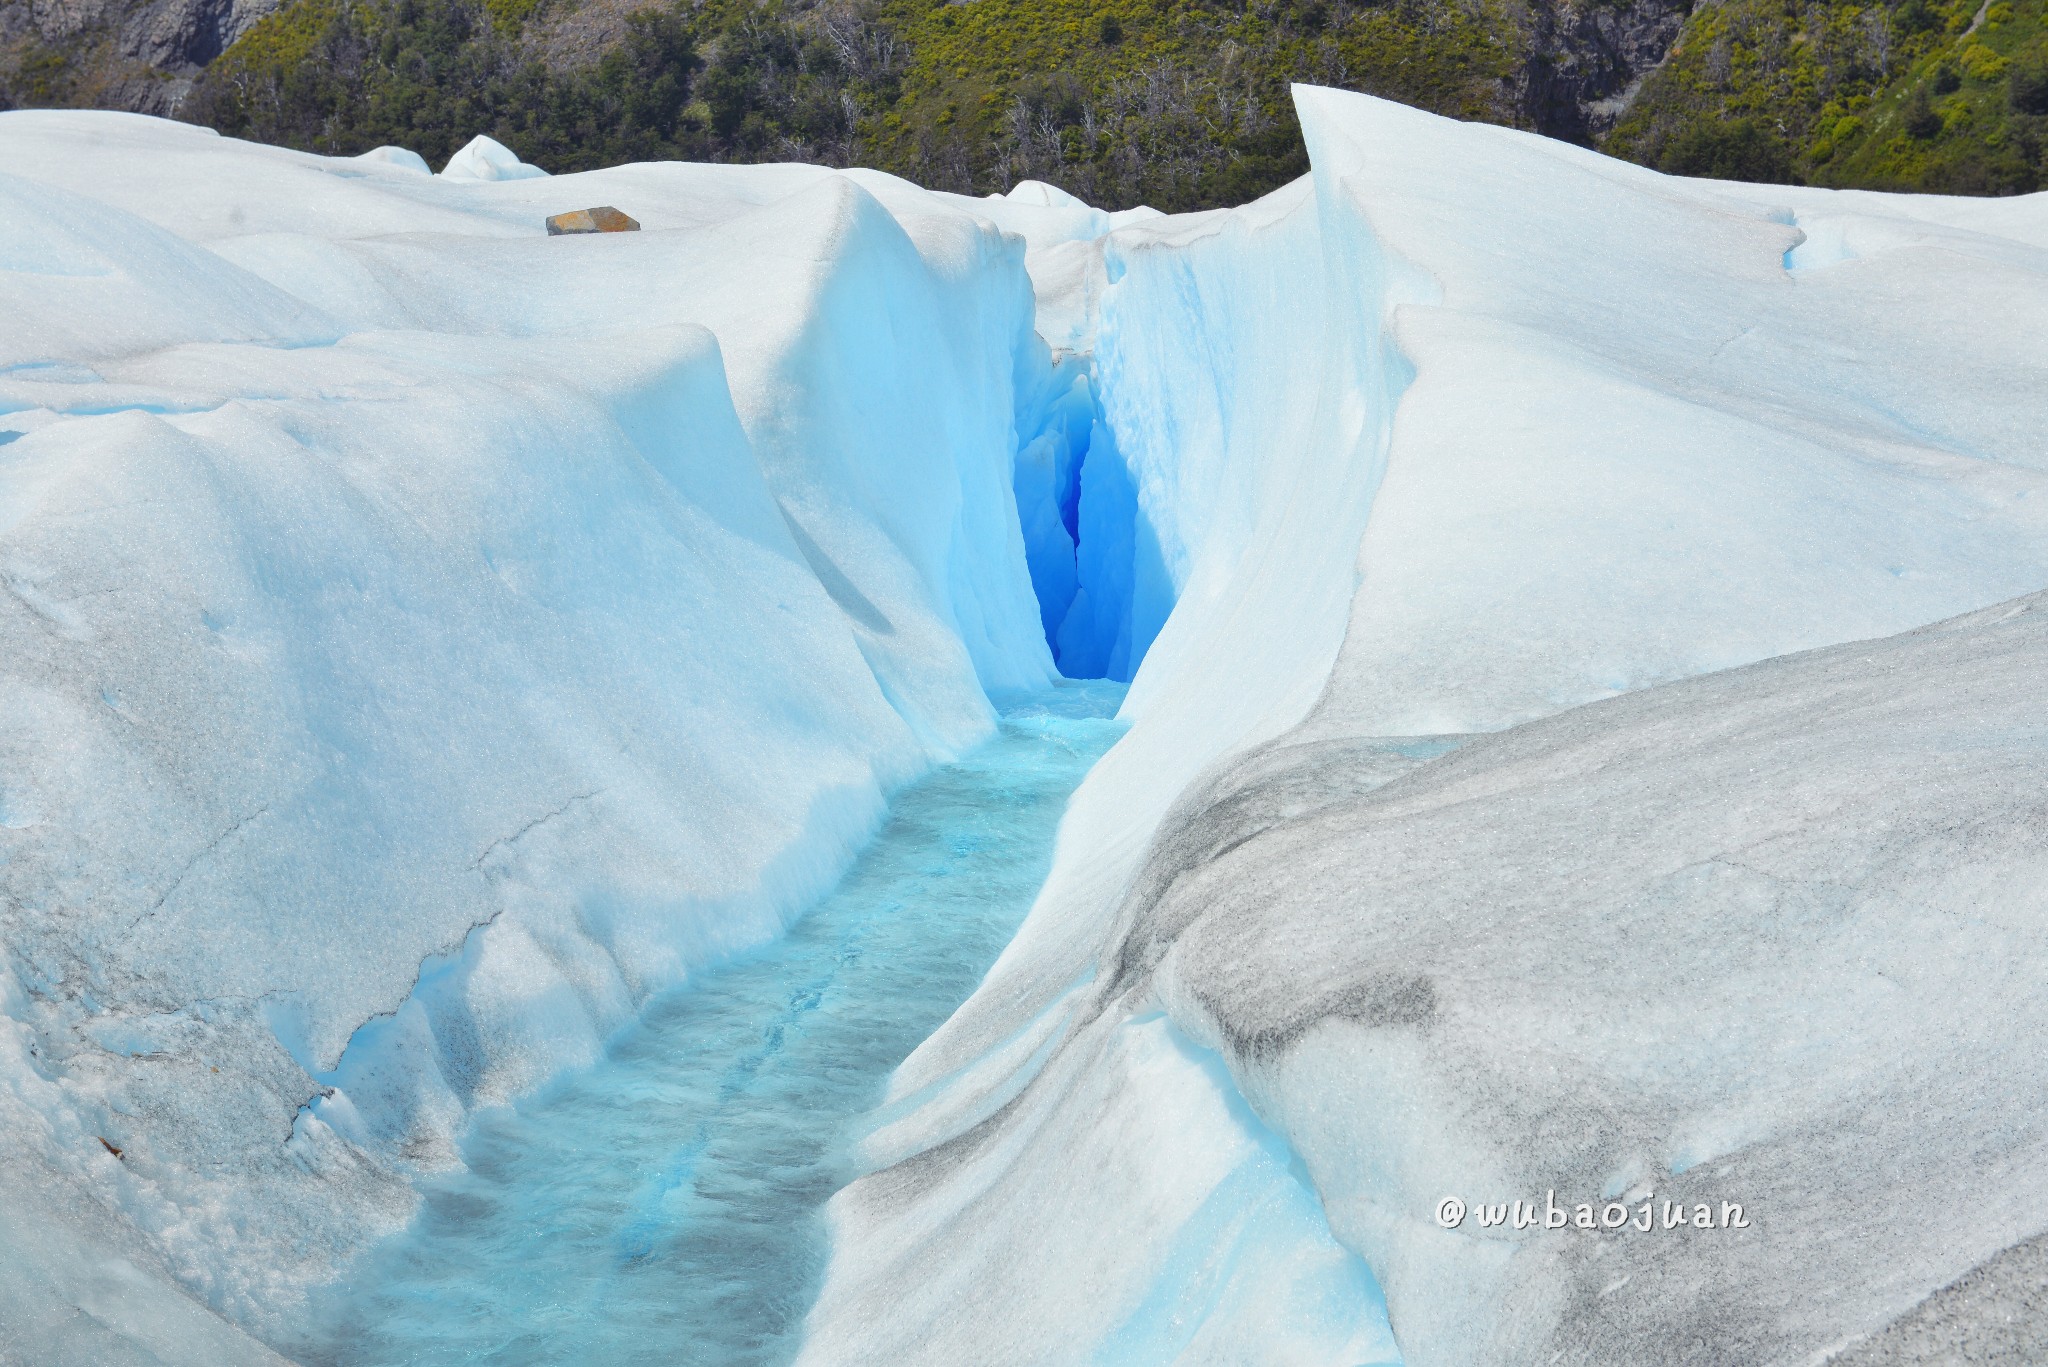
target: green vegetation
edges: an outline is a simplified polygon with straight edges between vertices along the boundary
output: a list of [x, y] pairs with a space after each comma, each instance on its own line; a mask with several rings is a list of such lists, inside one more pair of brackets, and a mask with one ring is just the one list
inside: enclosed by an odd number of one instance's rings
[[63, 49], [30, 39], [0, 56], [0, 112], [16, 107], [46, 107], [70, 105], [77, 97], [79, 82], [72, 55]]
[[208, 69], [186, 113], [231, 134], [340, 154], [398, 142], [438, 162], [476, 132], [488, 132], [534, 163], [559, 172], [648, 157], [743, 161], [799, 159], [874, 165], [940, 188], [982, 193], [1037, 176], [1101, 203], [1179, 209], [1245, 201], [1298, 175], [1307, 163], [1286, 90], [1293, 79], [1352, 86], [1462, 117], [1507, 120], [1502, 93], [1520, 43], [1510, 11], [1424, 0], [1367, 5], [1348, 0], [1056, 0], [828, 0], [813, 4], [720, 0], [667, 0], [630, 16], [623, 37], [592, 65], [547, 60], [551, 24], [577, 18], [568, 0], [297, 0], [255, 25]]
[[[1145, 202], [1170, 211], [1242, 202], [1281, 185], [1307, 166], [1286, 86], [1300, 80], [1364, 90], [1448, 115], [1586, 135], [1589, 111], [1655, 59], [1688, 0], [334, 0], [289, 0], [208, 65], [180, 114], [232, 134], [335, 154], [400, 143], [439, 163], [479, 131], [500, 139], [529, 161], [558, 172], [649, 158], [877, 165], [933, 187], [980, 194], [1043, 178], [1110, 208]], [[2048, 185], [2048, 0], [1719, 0], [1692, 9], [1669, 52], [1600, 143], [1606, 151], [1680, 174], [1995, 195]], [[0, 106], [96, 102], [108, 87], [66, 52], [29, 39], [0, 54]]]
[[2025, 193], [2048, 183], [2048, 23], [2043, 0], [1906, 0], [1895, 7], [1823, 0], [1726, 0], [1693, 14], [1664, 67], [1652, 77], [1608, 141], [1606, 150], [1670, 170], [1752, 180], [1800, 180], [1835, 186], [1973, 194]]
[[961, 5], [896, 0], [880, 16], [912, 54], [881, 117], [862, 126], [863, 150], [878, 164], [929, 183], [986, 191], [1025, 177], [1049, 180], [1094, 201], [1114, 205], [1143, 202], [1170, 209], [1243, 202], [1300, 175], [1307, 163], [1286, 87], [1297, 79], [1358, 88], [1459, 117], [1505, 120], [1501, 91], [1520, 45], [1509, 15], [1500, 10], [1285, 0], [1239, 6], [1196, 0], [977, 0]]
[[298, 0], [256, 24], [208, 69], [187, 113], [228, 133], [331, 153], [354, 153], [384, 143], [409, 146], [438, 162], [478, 132], [489, 132], [541, 165], [564, 171], [651, 157], [694, 157], [708, 152], [698, 120], [685, 112], [691, 78], [699, 67], [689, 27], [675, 10], [638, 14], [629, 19], [625, 39], [592, 65], [559, 76], [523, 54], [515, 40], [517, 26], [532, 14], [501, 18], [492, 10], [513, 11], [520, 0], [489, 0], [493, 9], [452, 0], [393, 0], [365, 5], [342, 0]]

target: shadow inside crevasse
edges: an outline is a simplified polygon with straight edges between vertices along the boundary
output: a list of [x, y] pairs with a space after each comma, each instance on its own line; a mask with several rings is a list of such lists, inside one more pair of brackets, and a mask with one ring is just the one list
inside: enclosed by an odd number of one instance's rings
[[1025, 426], [1036, 433], [1019, 448], [1014, 483], [1027, 560], [1049, 648], [1062, 674], [1071, 679], [1104, 678], [1129, 682], [1174, 605], [1175, 593], [1141, 490], [1104, 416], [1090, 357], [1069, 354], [1055, 365], [1048, 393]]

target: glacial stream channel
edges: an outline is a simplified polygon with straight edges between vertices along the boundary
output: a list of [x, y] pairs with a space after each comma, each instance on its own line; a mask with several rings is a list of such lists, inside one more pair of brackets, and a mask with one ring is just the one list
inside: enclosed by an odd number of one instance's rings
[[310, 1342], [285, 1346], [304, 1362], [325, 1364], [690, 1364], [695, 1367], [752, 1367], [789, 1361], [822, 1278], [826, 1252], [825, 1201], [854, 1174], [848, 1145], [896, 1065], [965, 999], [1015, 932], [1049, 870], [1057, 825], [1075, 786], [1124, 729], [1113, 719], [1124, 685], [1071, 681], [1006, 707], [998, 737], [897, 795], [883, 828], [836, 889], [780, 939], [653, 1001], [599, 1062], [524, 1103], [484, 1114], [464, 1144], [465, 1169], [428, 1187], [412, 1226], [365, 1256], [311, 1317]]

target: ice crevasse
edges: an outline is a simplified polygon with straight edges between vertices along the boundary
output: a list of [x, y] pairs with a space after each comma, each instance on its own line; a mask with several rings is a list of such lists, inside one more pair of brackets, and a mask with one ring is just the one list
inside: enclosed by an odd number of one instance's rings
[[[2048, 207], [1681, 182], [1532, 137], [1301, 88], [1312, 174], [1244, 209], [1172, 217], [1102, 214], [1043, 187], [972, 201], [858, 171], [639, 165], [574, 176], [420, 174], [415, 158], [316, 159], [120, 115], [0, 114], [0, 1160], [0, 1217], [53, 1231], [76, 1256], [0, 1255], [0, 1321], [84, 1359], [118, 1339], [184, 1361], [249, 1360], [309, 1286], [411, 1212], [411, 1176], [451, 1161], [466, 1116], [592, 1057], [646, 996], [772, 934], [834, 881], [898, 784], [989, 734], [991, 695], [1073, 672], [1131, 677], [1130, 732], [1077, 792], [1039, 905], [978, 993], [901, 1068], [863, 1149], [873, 1171], [833, 1201], [834, 1253], [807, 1362], [1368, 1361], [1395, 1353], [1359, 1313], [1380, 1294], [1408, 1362], [1675, 1361], [1700, 1337], [1785, 1361], [1873, 1332], [2047, 1222], [2035, 1121], [1988, 1081], [2031, 1037], [2020, 889], [2045, 885], [2024, 810], [1967, 796], [2038, 789], [2037, 612], [2025, 603], [1910, 637], [1897, 634], [2048, 586]], [[1747, 1245], [1549, 1243], [1429, 1220], [1442, 1194], [1631, 1196], [1676, 1182], [1750, 1197]], [[1911, 1251], [1815, 1242], [1835, 1187], [1813, 1139], [1902, 1096], [1968, 1107], [1975, 1148], [1906, 1113], [1868, 1131], [1869, 1163], [1923, 1178]], [[541, 217], [585, 202], [629, 204], [641, 234], [546, 240]], [[1991, 1180], [2017, 1193], [1995, 1221], [1938, 1220], [1941, 1201]], [[1961, 1032], [1861, 1029], [1890, 990]], [[1695, 974], [1708, 1028], [1644, 1001], [1670, 972]], [[1758, 743], [1791, 731], [1807, 749], [1757, 803]], [[1963, 891], [1931, 889], [1891, 849], [1979, 870]], [[1972, 933], [1932, 944], [1911, 908], [1945, 896]], [[1745, 959], [1762, 942], [1825, 965], [1814, 984]], [[1971, 965], [1988, 952], [2013, 963], [1987, 996]], [[1975, 707], [1944, 706], [1965, 667]]]
[[[1175, 599], [1125, 703], [1134, 728], [1077, 791], [1047, 889], [979, 992], [901, 1068], [866, 1149], [875, 1171], [834, 1198], [835, 1256], [802, 1362], [1273, 1362], [1437, 1364], [1791, 1362], [1941, 1342], [1948, 1286], [1978, 1268], [2000, 1318], [2048, 1220], [2038, 1081], [2043, 746], [2041, 605], [2047, 579], [2048, 197], [1963, 201], [1681, 181], [1513, 131], [1451, 123], [1360, 96], [1297, 88], [1312, 175], [1244, 209], [1131, 225], [1103, 238], [1093, 357], [1105, 419]], [[1442, 1198], [1501, 1205], [1547, 1195], [1594, 1207], [1746, 1202], [1747, 1229], [1661, 1229], [1636, 1240], [1435, 1220]], [[1375, 1288], [1347, 1277], [1331, 1238], [1369, 1264], [1398, 1345], [1362, 1338]]]
[[[1053, 675], [1009, 488], [1024, 384], [1049, 367], [1017, 236], [902, 183], [804, 168], [631, 167], [584, 178], [431, 178], [400, 156], [329, 160], [225, 141], [184, 125], [104, 114], [7, 114], [0, 127], [0, 739], [0, 1127], [10, 1219], [68, 1230], [261, 1336], [360, 1246], [408, 1217], [413, 1173], [451, 1162], [466, 1115], [593, 1057], [647, 995], [770, 935], [832, 884], [899, 784], [993, 731], [989, 692], [1043, 686]], [[0, 1320], [80, 1336], [131, 1334], [89, 1309], [43, 1315], [48, 1269], [10, 1240], [10, 1270], [31, 1279]], [[631, 202], [648, 231], [563, 245], [538, 226], [570, 196]]]

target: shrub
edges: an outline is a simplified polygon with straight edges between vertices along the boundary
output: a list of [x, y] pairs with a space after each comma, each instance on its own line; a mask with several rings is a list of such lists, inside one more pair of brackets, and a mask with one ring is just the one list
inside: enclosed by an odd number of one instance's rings
[[1793, 180], [1789, 151], [1775, 134], [1751, 118], [1726, 123], [1698, 125], [1669, 140], [1657, 162], [1659, 169], [1675, 174], [1758, 183], [1786, 183]]
[[1906, 0], [1895, 12], [1893, 17], [1895, 28], [1908, 35], [1928, 32], [1942, 25], [1943, 21], [1941, 14], [1926, 0]]
[[2021, 114], [2039, 115], [2048, 114], [2048, 63], [2036, 62], [2013, 67], [2011, 71], [2008, 98], [2012, 108]]
[[1960, 59], [1964, 74], [1972, 79], [1985, 82], [1996, 81], [2007, 69], [2010, 61], [1983, 44], [1972, 43], [1963, 50]]
[[1933, 107], [1925, 88], [1916, 91], [1907, 102], [1902, 112], [1902, 127], [1909, 137], [1922, 141], [1932, 139], [1942, 131], [1943, 123], [1941, 116]]

